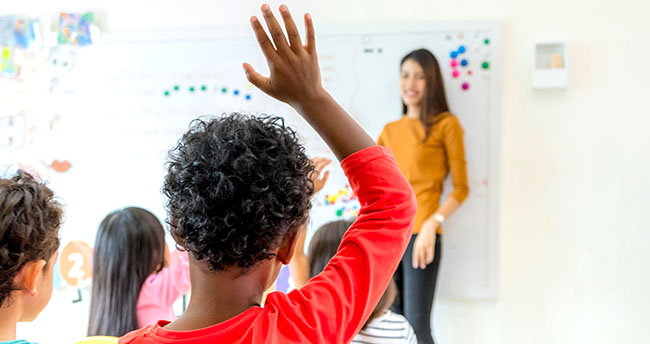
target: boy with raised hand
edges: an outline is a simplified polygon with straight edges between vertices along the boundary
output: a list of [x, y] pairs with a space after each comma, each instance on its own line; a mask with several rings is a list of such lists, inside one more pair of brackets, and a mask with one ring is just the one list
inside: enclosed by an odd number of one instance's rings
[[262, 308], [260, 304], [263, 293], [275, 280], [283, 264], [289, 264], [301, 226], [307, 219], [313, 187], [314, 168], [293, 130], [285, 126], [282, 119], [275, 117], [255, 117], [233, 114], [210, 120], [197, 120], [170, 153], [169, 171], [165, 181], [164, 192], [169, 197], [168, 208], [172, 234], [179, 246], [189, 252], [191, 269], [192, 295], [186, 313], [173, 323], [162, 321], [124, 336], [119, 343], [345, 343], [350, 341], [363, 325], [382, 295], [407, 245], [416, 207], [412, 189], [399, 170], [390, 150], [378, 146], [321, 86], [312, 17], [305, 15], [307, 42], [303, 47], [297, 28], [286, 6], [279, 7], [287, 33], [287, 37], [267, 4], [261, 9], [271, 35], [270, 40], [257, 17], [251, 17], [251, 24], [270, 68], [270, 77], [263, 77], [247, 64], [243, 64], [248, 80], [267, 94], [290, 105], [310, 123], [337, 156], [361, 205], [359, 216], [344, 238], [336, 255], [322, 273], [312, 279], [304, 286], [287, 294], [276, 292], [269, 294]]

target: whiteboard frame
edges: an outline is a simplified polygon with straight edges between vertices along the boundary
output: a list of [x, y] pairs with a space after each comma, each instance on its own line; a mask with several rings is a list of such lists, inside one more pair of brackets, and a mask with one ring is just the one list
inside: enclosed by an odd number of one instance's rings
[[[490, 93], [489, 134], [488, 181], [489, 179], [488, 212], [487, 272], [489, 285], [469, 292], [465, 291], [458, 294], [438, 295], [446, 299], [472, 299], [495, 300], [498, 296], [500, 271], [499, 264], [500, 194], [501, 129], [502, 47], [502, 24], [498, 21], [438, 21], [432, 22], [390, 23], [386, 24], [325, 24], [316, 26], [316, 37], [329, 36], [396, 34], [425, 34], [429, 32], [444, 33], [444, 32], [455, 33], [465, 30], [469, 27], [476, 31], [489, 31], [492, 38], [490, 42], [491, 62]], [[211, 30], [182, 30], [147, 32], [115, 32], [104, 34], [96, 45], [125, 44], [134, 44], [156, 42], [168, 43], [175, 42], [195, 42], [221, 40], [255, 39], [252, 31], [247, 25], [235, 28]]]

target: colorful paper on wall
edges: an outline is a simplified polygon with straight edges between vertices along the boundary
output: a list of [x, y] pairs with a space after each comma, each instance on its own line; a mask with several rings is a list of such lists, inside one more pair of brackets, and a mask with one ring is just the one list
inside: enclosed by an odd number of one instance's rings
[[24, 49], [28, 49], [34, 46], [34, 45], [38, 40], [40, 33], [40, 23], [38, 19], [21, 18], [12, 16], [4, 16], [0, 18], [0, 45], [9, 46], [15, 46]]
[[10, 47], [0, 47], [0, 76], [5, 77], [17, 77], [19, 73], [19, 66], [14, 64], [13, 63], [14, 52], [14, 48]]
[[94, 14], [90, 12], [83, 14], [78, 14], [60, 13], [59, 20], [58, 37], [57, 39], [59, 44], [67, 44], [83, 46], [91, 44], [95, 38], [95, 32], [98, 32], [97, 28], [94, 24]]

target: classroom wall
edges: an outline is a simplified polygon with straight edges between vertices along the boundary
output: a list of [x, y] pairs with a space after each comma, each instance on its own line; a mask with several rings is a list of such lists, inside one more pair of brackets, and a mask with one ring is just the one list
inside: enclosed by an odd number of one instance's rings
[[[503, 71], [501, 128], [500, 231], [500, 287], [498, 299], [493, 301], [438, 300], [435, 307], [435, 323], [438, 339], [444, 343], [639, 343], [650, 334], [650, 241], [648, 201], [650, 193], [650, 112], [645, 105], [650, 79], [646, 61], [650, 60], [650, 46], [648, 42], [650, 4], [643, 0], [545, 0], [495, 0], [421, 1], [411, 0], [351, 1], [345, 0], [311, 1], [287, 0], [287, 4], [297, 12], [311, 11], [317, 24], [489, 19], [503, 22]], [[247, 17], [257, 10], [259, 3], [251, 1], [188, 0], [184, 1], [56, 1], [3, 2], [0, 13], [35, 13], [62, 10], [95, 10], [104, 16], [104, 29], [112, 31], [132, 30], [238, 28], [247, 29]], [[568, 42], [570, 64], [568, 89], [543, 91], [531, 89], [532, 47], [535, 41], [559, 38]]]

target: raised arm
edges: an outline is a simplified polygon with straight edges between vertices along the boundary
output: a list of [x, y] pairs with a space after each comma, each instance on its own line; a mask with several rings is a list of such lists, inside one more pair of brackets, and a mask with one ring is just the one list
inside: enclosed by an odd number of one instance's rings
[[357, 220], [346, 233], [335, 256], [320, 274], [313, 278], [303, 287], [286, 294], [277, 292], [269, 294], [264, 309], [268, 323], [283, 330], [283, 342], [341, 343], [350, 342], [363, 325], [382, 295], [408, 244], [416, 208], [415, 198], [411, 186], [400, 171], [390, 150], [376, 145], [360, 126], [344, 111], [322, 87], [315, 46], [313, 23], [309, 15], [304, 15], [307, 29], [307, 44], [303, 46], [294, 23], [285, 5], [280, 7], [289, 39], [288, 43], [282, 29], [266, 4], [262, 8], [275, 48], [256, 17], [250, 18], [258, 40], [270, 68], [270, 78], [260, 76], [249, 64], [243, 64], [249, 81], [268, 94], [293, 106], [318, 132], [338, 158], [342, 160], [341, 165], [361, 206]]
[[322, 85], [315, 44], [315, 36], [312, 18], [308, 13], [304, 17], [307, 39], [303, 46], [297, 27], [285, 5], [279, 7], [287, 32], [288, 42], [282, 29], [268, 5], [264, 3], [262, 11], [272, 39], [269, 38], [257, 17], [251, 17], [251, 23], [261, 49], [269, 66], [271, 76], [265, 77], [258, 73], [247, 63], [243, 63], [248, 80], [262, 91], [273, 97], [290, 105], [310, 123], [340, 160], [359, 150], [376, 145], [368, 135], [325, 90]]

